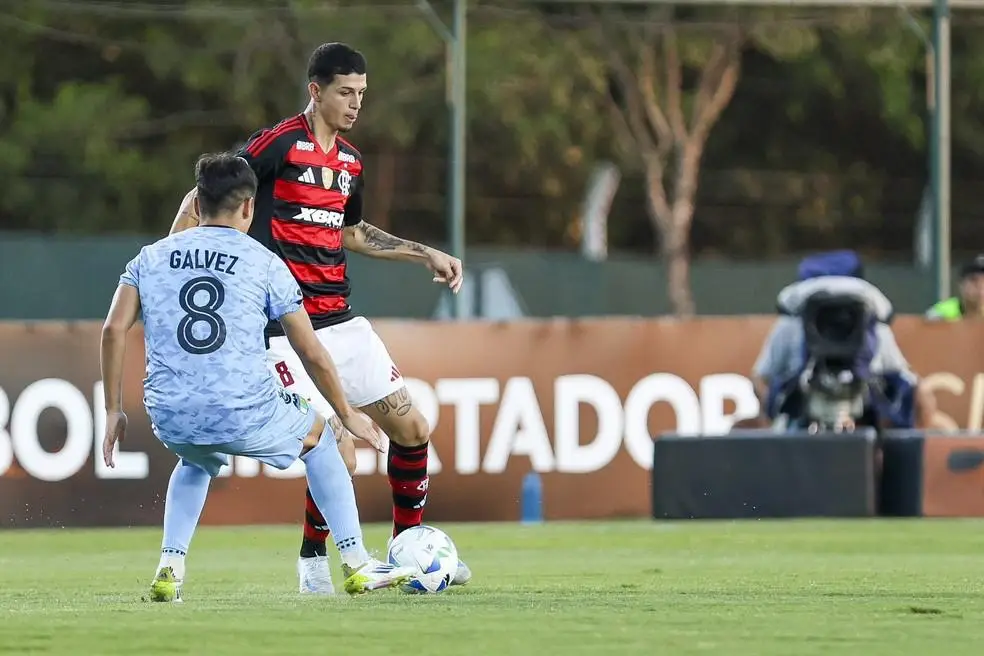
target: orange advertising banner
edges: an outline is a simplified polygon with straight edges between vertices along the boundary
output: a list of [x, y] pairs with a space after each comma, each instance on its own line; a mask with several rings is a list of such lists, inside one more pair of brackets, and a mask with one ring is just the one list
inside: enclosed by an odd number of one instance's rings
[[934, 435], [926, 438], [923, 449], [922, 496], [922, 512], [924, 516], [947, 517], [975, 517], [984, 516], [984, 439], [955, 436]]
[[[666, 430], [690, 435], [727, 432], [736, 420], [757, 415], [758, 406], [748, 374], [774, 317], [731, 317], [689, 320], [609, 319], [462, 323], [378, 321], [373, 323], [406, 377], [411, 396], [432, 425], [431, 483], [427, 515], [431, 520], [518, 520], [521, 479], [531, 469], [542, 473], [545, 516], [553, 519], [646, 516], [650, 510], [649, 480], [653, 438]], [[131, 429], [115, 470], [107, 470], [96, 457], [104, 423], [98, 357], [99, 325], [94, 323], [0, 324], [0, 526], [155, 524], [160, 521], [166, 482], [176, 460], [154, 438], [142, 407], [142, 333], [134, 329], [128, 349], [125, 401]], [[916, 317], [901, 317], [893, 326], [904, 354], [938, 397], [937, 425], [979, 430], [984, 409], [984, 323], [930, 324]], [[238, 459], [213, 482], [203, 522], [218, 524], [298, 522], [303, 515], [303, 466], [280, 472], [248, 459]], [[385, 457], [363, 448], [355, 481], [364, 521], [388, 520], [391, 494], [385, 476]]]

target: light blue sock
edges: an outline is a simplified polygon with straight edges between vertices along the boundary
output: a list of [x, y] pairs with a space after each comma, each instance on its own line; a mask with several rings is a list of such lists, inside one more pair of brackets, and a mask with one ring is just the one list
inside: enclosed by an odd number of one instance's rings
[[162, 544], [162, 553], [184, 556], [187, 552], [205, 503], [211, 478], [205, 470], [182, 459], [177, 464], [171, 475], [167, 491], [164, 518], [164, 532]]
[[306, 466], [306, 474], [312, 497], [328, 523], [336, 545], [345, 564], [354, 567], [364, 564], [369, 557], [364, 544], [352, 479], [338, 449], [335, 437], [327, 423], [317, 446], [301, 457]]

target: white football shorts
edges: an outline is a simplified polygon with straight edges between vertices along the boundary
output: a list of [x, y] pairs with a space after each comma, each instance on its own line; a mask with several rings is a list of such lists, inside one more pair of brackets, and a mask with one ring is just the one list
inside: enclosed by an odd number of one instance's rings
[[[384, 344], [365, 317], [356, 317], [340, 324], [321, 328], [315, 331], [319, 340], [333, 359], [349, 403], [355, 407], [369, 406], [404, 387], [403, 377], [395, 365]], [[267, 354], [267, 363], [276, 378], [286, 389], [306, 398], [313, 407], [327, 419], [336, 414], [318, 390], [285, 336], [270, 337]]]

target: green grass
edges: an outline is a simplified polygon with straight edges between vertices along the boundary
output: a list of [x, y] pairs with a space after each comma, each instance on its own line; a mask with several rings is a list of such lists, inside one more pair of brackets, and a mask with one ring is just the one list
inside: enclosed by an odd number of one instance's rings
[[[201, 530], [191, 554], [183, 606], [142, 602], [157, 562], [158, 530], [98, 530], [0, 531], [0, 653], [129, 654], [449, 654], [475, 656], [487, 654], [722, 654], [728, 656], [780, 654], [949, 655], [984, 654], [984, 523], [969, 521], [860, 521], [555, 523], [539, 527], [487, 524], [444, 525], [476, 574], [472, 585], [435, 596], [413, 597], [390, 590], [360, 598], [299, 598], [294, 571], [298, 530], [287, 526]], [[371, 547], [384, 545], [384, 527], [372, 526], [367, 535]]]

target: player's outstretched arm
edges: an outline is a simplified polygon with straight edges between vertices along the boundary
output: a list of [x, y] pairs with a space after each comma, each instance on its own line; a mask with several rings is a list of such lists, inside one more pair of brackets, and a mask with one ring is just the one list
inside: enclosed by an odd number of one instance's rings
[[463, 281], [462, 263], [459, 259], [438, 250], [413, 241], [403, 239], [390, 234], [364, 221], [343, 228], [343, 247], [351, 251], [375, 258], [422, 263], [434, 273], [434, 282], [446, 283], [456, 294], [460, 288]]
[[390, 234], [364, 221], [360, 221], [354, 225], [344, 227], [343, 234], [343, 247], [348, 250], [372, 257], [383, 259], [424, 263], [429, 259], [429, 253], [432, 249], [420, 243], [400, 238]]
[[303, 308], [282, 316], [279, 320], [293, 349], [300, 359], [306, 371], [311, 377], [319, 391], [336, 412], [343, 425], [356, 437], [368, 442], [378, 451], [382, 450], [380, 439], [369, 419], [354, 409], [347, 400], [333, 360], [316, 336], [308, 314]]
[[100, 354], [105, 406], [107, 415], [106, 428], [103, 444], [103, 455], [106, 465], [114, 467], [114, 446], [125, 437], [126, 419], [122, 404], [122, 387], [127, 333], [139, 317], [140, 309], [140, 302], [137, 288], [126, 284], [120, 284], [114, 296], [109, 312], [102, 329]]
[[193, 189], [188, 192], [184, 198], [172, 224], [169, 234], [173, 235], [184, 230], [197, 226], [200, 218], [195, 205], [195, 201], [197, 194], [197, 189]]

